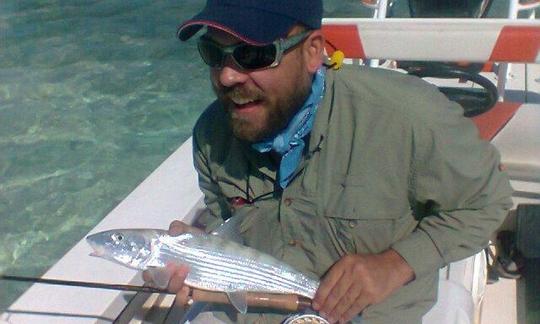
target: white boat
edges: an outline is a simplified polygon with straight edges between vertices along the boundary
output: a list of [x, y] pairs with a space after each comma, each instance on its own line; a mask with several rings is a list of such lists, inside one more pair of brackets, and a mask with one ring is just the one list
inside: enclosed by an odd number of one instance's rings
[[[498, 84], [504, 100], [489, 112], [477, 118], [501, 153], [516, 193], [514, 200], [516, 206], [523, 203], [540, 203], [540, 64], [540, 20], [490, 19], [382, 19], [324, 19], [326, 37], [333, 40], [332, 33], [346, 33], [348, 42], [344, 45], [335, 40], [338, 48], [343, 49], [353, 64], [363, 59], [431, 60], [487, 62], [491, 60], [514, 62], [509, 72], [503, 65], [499, 65], [500, 74], [484, 73], [486, 77]], [[179, 309], [171, 308], [174, 296], [76, 287], [35, 284], [0, 316], [0, 323], [144, 323], [176, 323], [182, 315]], [[190, 223], [204, 207], [192, 163], [190, 139], [184, 143], [90, 232], [94, 232], [115, 228], [140, 227], [167, 228], [172, 219], [180, 219]], [[443, 323], [440, 319], [450, 317], [445, 323], [522, 323], [527, 310], [521, 309], [518, 281], [503, 279], [492, 285], [486, 285], [486, 260], [483, 253], [441, 269], [441, 291], [438, 304], [424, 319], [424, 324]], [[142, 284], [140, 273], [88, 255], [92, 250], [83, 239], [79, 242], [42, 277], [48, 278], [119, 284]], [[522, 41], [509, 44], [503, 42], [505, 30], [512, 30], [511, 40], [518, 36]], [[450, 81], [427, 79], [446, 86]], [[457, 84], [462, 87], [471, 87], [471, 84]], [[372, 1], [375, 5], [387, 2], [379, 1]], [[500, 120], [501, 111], [505, 118]]]

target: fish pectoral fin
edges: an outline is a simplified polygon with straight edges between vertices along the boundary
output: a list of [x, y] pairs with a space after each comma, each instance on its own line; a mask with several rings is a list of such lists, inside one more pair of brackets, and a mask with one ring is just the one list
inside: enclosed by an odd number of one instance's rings
[[240, 313], [245, 314], [247, 313], [247, 292], [245, 291], [232, 291], [230, 292], [226, 292], [227, 295], [231, 303]]
[[170, 279], [170, 275], [166, 268], [162, 267], [148, 267], [147, 272], [151, 278], [152, 281], [156, 287], [163, 289], [167, 288]]

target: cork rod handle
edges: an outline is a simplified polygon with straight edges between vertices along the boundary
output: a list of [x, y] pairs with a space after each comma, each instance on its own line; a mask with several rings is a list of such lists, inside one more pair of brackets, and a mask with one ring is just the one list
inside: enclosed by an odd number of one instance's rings
[[[311, 300], [305, 297], [294, 295], [276, 294], [247, 292], [247, 305], [253, 307], [269, 308], [289, 311], [294, 312], [303, 310], [311, 306]], [[202, 290], [193, 288], [191, 296], [194, 301], [201, 302], [208, 302], [222, 304], [231, 304], [226, 293]]]

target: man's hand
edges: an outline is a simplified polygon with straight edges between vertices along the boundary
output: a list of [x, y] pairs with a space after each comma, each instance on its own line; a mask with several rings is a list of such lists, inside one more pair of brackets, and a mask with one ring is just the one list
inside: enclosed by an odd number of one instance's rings
[[187, 232], [192, 233], [202, 233], [204, 232], [200, 229], [192, 226], [190, 226], [183, 222], [176, 220], [174, 220], [169, 226], [168, 234], [172, 236], [177, 236]]
[[[164, 288], [165, 286], [171, 292], [176, 293], [176, 304], [180, 306], [184, 306], [188, 304], [190, 300], [190, 288], [183, 283], [188, 274], [190, 268], [186, 265], [180, 265], [170, 263], [164, 268], [143, 271], [143, 279], [152, 285]], [[175, 220], [170, 224], [168, 232], [170, 236], [177, 236], [183, 233], [189, 232], [192, 233], [199, 233], [203, 230], [188, 225], [180, 221]]]
[[398, 253], [391, 249], [380, 254], [374, 255], [364, 255], [358, 254], [345, 256], [333, 265], [323, 279], [313, 301], [313, 308], [332, 323], [336, 322], [345, 323], [353, 318], [368, 306], [379, 303], [385, 299], [402, 286], [414, 278], [414, 271]]

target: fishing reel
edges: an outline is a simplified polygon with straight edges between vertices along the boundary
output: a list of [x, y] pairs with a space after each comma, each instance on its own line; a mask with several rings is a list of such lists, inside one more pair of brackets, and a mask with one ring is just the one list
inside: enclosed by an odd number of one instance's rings
[[[310, 309], [309, 309], [302, 313], [298, 314], [294, 314], [285, 319], [281, 324], [330, 324], [328, 321]], [[360, 315], [352, 319], [349, 323], [356, 324], [360, 324], [363, 322]]]
[[295, 314], [290, 316], [281, 324], [330, 324], [327, 320], [320, 316], [315, 314]]

